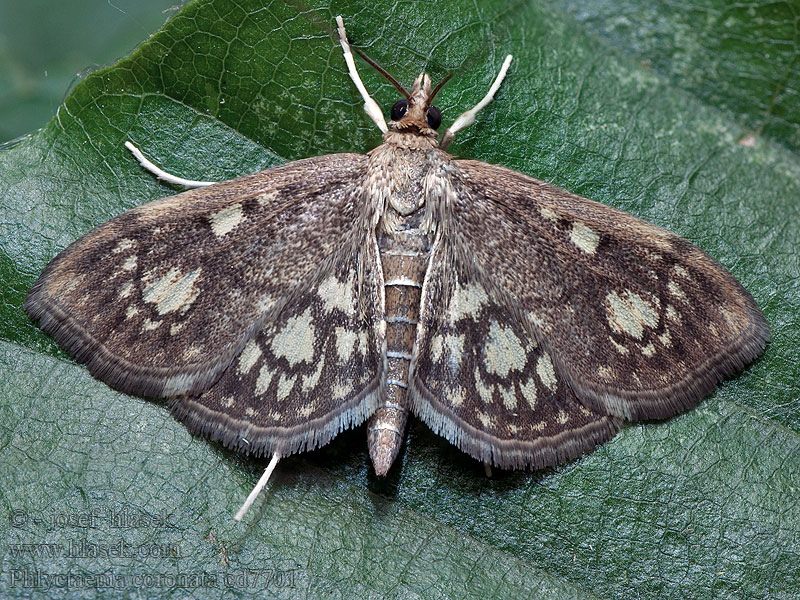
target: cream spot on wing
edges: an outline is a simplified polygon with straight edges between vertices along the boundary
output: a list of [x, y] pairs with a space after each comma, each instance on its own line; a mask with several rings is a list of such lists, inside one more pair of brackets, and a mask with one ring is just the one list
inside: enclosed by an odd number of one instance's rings
[[309, 417], [314, 411], [315, 407], [313, 403], [310, 403], [305, 405], [298, 409], [298, 415], [303, 418]]
[[112, 253], [119, 253], [124, 252], [134, 247], [135, 243], [132, 239], [124, 238], [118, 242], [118, 243], [112, 251]]
[[655, 353], [655, 348], [654, 344], [651, 342], [642, 348], [642, 353], [646, 356], [648, 357], [652, 357]]
[[463, 387], [458, 386], [454, 389], [450, 389], [446, 392], [446, 396], [448, 400], [450, 406], [459, 407], [463, 405], [466, 397], [466, 393]]
[[143, 291], [143, 301], [155, 304], [157, 312], [162, 315], [181, 308], [186, 309], [198, 297], [199, 291], [194, 289], [194, 284], [201, 272], [202, 268], [198, 268], [182, 276], [178, 268], [172, 268], [161, 279], [146, 285]]
[[559, 411], [556, 419], [558, 423], [562, 425], [566, 424], [569, 419], [568, 413], [562, 409], [559, 410]]
[[203, 347], [201, 344], [193, 343], [183, 352], [183, 358], [186, 360], [190, 360], [195, 358], [201, 355], [203, 351]]
[[600, 366], [598, 369], [598, 376], [602, 379], [606, 381], [612, 381], [614, 378], [614, 370], [606, 366]]
[[458, 336], [452, 335], [447, 335], [444, 341], [445, 346], [447, 350], [447, 357], [446, 361], [449, 368], [452, 373], [456, 373], [460, 367], [463, 356], [465, 337], [463, 334]]
[[499, 390], [502, 402], [505, 407], [509, 410], [514, 410], [517, 406], [517, 400], [515, 392], [513, 389], [508, 389], [500, 386]]
[[680, 317], [676, 310], [674, 306], [670, 305], [667, 305], [666, 310], [666, 314], [667, 318], [674, 322], [680, 323], [681, 321]]
[[670, 293], [676, 297], [681, 300], [686, 300], [686, 295], [680, 287], [674, 280], [670, 280], [667, 287]]
[[623, 332], [637, 339], [641, 339], [643, 335], [645, 326], [652, 328], [656, 327], [658, 323], [658, 314], [651, 304], [646, 301], [637, 294], [626, 289], [621, 297], [614, 291], [609, 292], [606, 297], [606, 312], [607, 320], [612, 330], [618, 333]]
[[302, 361], [310, 363], [314, 357], [314, 329], [312, 323], [311, 307], [308, 307], [302, 315], [289, 318], [281, 330], [272, 337], [271, 348], [276, 357], [284, 357], [292, 368]]
[[719, 310], [724, 318], [728, 327], [732, 331], [738, 331], [741, 327], [742, 320], [747, 318], [742, 315], [737, 314], [728, 308], [722, 305]]
[[318, 288], [318, 294], [323, 303], [326, 312], [330, 312], [335, 309], [339, 309], [347, 315], [351, 316], [355, 314], [355, 308], [356, 304], [353, 298], [352, 287], [351, 285], [352, 279], [344, 283], [339, 281], [338, 278], [332, 275], [322, 282]]
[[181, 322], [179, 323], [175, 323], [170, 326], [170, 335], [175, 335], [182, 329], [185, 324], [185, 322]]
[[488, 303], [488, 296], [484, 288], [476, 283], [469, 283], [465, 288], [460, 285], [456, 287], [450, 300], [449, 311], [451, 320], [456, 321], [460, 319], [475, 317], [483, 306]]
[[255, 364], [262, 354], [262, 352], [255, 340], [252, 339], [247, 342], [242, 351], [239, 358], [238, 371], [240, 375], [246, 375]]
[[221, 404], [226, 408], [230, 408], [234, 405], [234, 401], [233, 397], [227, 396], [220, 400]]
[[549, 329], [545, 325], [544, 321], [537, 314], [533, 312], [528, 312], [527, 315], [528, 320], [539, 329], [543, 331], [547, 331]]
[[538, 423], [531, 425], [531, 429], [540, 432], [545, 430], [547, 426], [547, 422], [543, 421], [538, 422]]
[[548, 354], [544, 353], [538, 358], [536, 369], [538, 375], [543, 384], [552, 391], [555, 392], [557, 388], [557, 381], [553, 365], [551, 359]]
[[324, 361], [320, 360], [316, 369], [312, 374], [303, 377], [302, 386], [303, 391], [307, 392], [313, 389], [317, 384], [320, 378], [324, 365]]
[[129, 297], [134, 287], [132, 282], [126, 282], [121, 288], [119, 294], [120, 297], [123, 298]]
[[658, 336], [659, 341], [666, 347], [668, 348], [672, 347], [671, 335], [668, 329], [666, 329], [662, 334]]
[[151, 331], [157, 329], [161, 325], [161, 321], [153, 321], [146, 318], [143, 322], [142, 326], [144, 331]]
[[[631, 292], [627, 292], [627, 299], [644, 324], [646, 326], [652, 329], [657, 327], [659, 320], [658, 313], [651, 304], [636, 294]], [[655, 303], [657, 309], [660, 303], [657, 298], [653, 298], [653, 302]]]
[[475, 385], [479, 395], [484, 402], [488, 403], [492, 401], [493, 395], [493, 391], [491, 387], [487, 387], [484, 383], [480, 375], [477, 365], [474, 370]]
[[288, 397], [292, 390], [294, 386], [296, 379], [297, 375], [291, 376], [286, 376], [286, 374], [281, 374], [278, 382], [277, 395], [277, 400], [284, 400]]
[[541, 216], [549, 220], [554, 221], [558, 221], [558, 217], [556, 213], [550, 209], [545, 207], [541, 207], [540, 212]]
[[368, 345], [368, 334], [366, 330], [361, 330], [358, 336], [358, 350], [362, 356], [366, 357], [367, 353]]
[[527, 402], [531, 409], [535, 409], [537, 404], [537, 391], [535, 379], [532, 376], [527, 379], [525, 383], [520, 385], [520, 390], [524, 398]]
[[137, 264], [137, 255], [132, 255], [123, 263], [122, 268], [127, 271], [131, 271], [135, 269]]
[[256, 382], [256, 386], [255, 391], [257, 395], [261, 395], [267, 391], [271, 382], [272, 378], [274, 374], [272, 370], [266, 365], [262, 365], [259, 371], [259, 375]]
[[350, 393], [352, 388], [350, 386], [339, 383], [334, 386], [332, 391], [334, 399], [345, 399]]
[[679, 276], [688, 279], [690, 278], [689, 273], [680, 265], [674, 265], [673, 267], [673, 271]]
[[493, 427], [493, 419], [488, 414], [478, 411], [476, 414], [476, 416], [483, 426], [484, 429], [489, 429]]
[[336, 349], [341, 362], [345, 362], [349, 360], [352, 355], [357, 338], [356, 332], [342, 327], [337, 327], [335, 331], [336, 339]]
[[132, 305], [126, 309], [126, 318], [131, 318], [136, 315], [139, 311], [137, 307]]
[[258, 308], [261, 313], [265, 313], [269, 311], [277, 302], [268, 295], [265, 295], [260, 298], [258, 305]]
[[251, 407], [247, 407], [245, 410], [246, 417], [247, 416], [251, 418], [255, 416], [256, 415], [256, 411]]
[[236, 203], [208, 216], [213, 233], [218, 237], [222, 237], [231, 231], [244, 220], [244, 215], [241, 203]]
[[274, 201], [279, 195], [278, 190], [270, 190], [272, 191], [265, 192], [256, 196], [256, 200], [258, 201], [260, 205], [267, 205]]
[[609, 339], [611, 343], [618, 352], [623, 355], [627, 355], [629, 353], [628, 349], [624, 346], [616, 342], [613, 338], [609, 336]]
[[63, 283], [63, 294], [69, 294], [79, 288], [83, 283], [86, 275], [79, 275], [74, 277], [73, 277], [68, 281]]
[[483, 349], [484, 364], [487, 372], [496, 374], [506, 378], [511, 370], [522, 370], [527, 362], [527, 354], [524, 349], [521, 342], [510, 327], [502, 326], [493, 319], [490, 323], [488, 336]]
[[430, 352], [431, 358], [433, 362], [438, 362], [441, 360], [443, 349], [443, 340], [442, 336], [437, 334], [432, 338], [430, 346]]
[[599, 235], [581, 222], [573, 222], [570, 234], [570, 240], [581, 250], [586, 253], [591, 255], [594, 254], [599, 243]]

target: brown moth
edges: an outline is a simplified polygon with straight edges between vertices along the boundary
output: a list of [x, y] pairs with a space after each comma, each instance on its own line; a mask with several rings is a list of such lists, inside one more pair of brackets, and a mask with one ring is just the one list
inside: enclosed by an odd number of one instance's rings
[[143, 164], [162, 178], [199, 188], [140, 206], [90, 231], [51, 261], [25, 300], [25, 311], [97, 377], [128, 394], [169, 398], [171, 411], [193, 431], [246, 454], [274, 456], [248, 507], [280, 456], [324, 446], [339, 432], [368, 420], [368, 447], [377, 475], [385, 475], [398, 453], [409, 410], [471, 457], [502, 468], [541, 468], [576, 459], [615, 435], [624, 420], [664, 419], [695, 405], [723, 379], [742, 369], [764, 350], [770, 328], [752, 297], [727, 270], [686, 240], [625, 213], [500, 166], [453, 158], [444, 149], [492, 98], [509, 68], [510, 55], [485, 99], [458, 118], [439, 141], [440, 112], [431, 103], [437, 92], [424, 72], [416, 78], [410, 93], [389, 78], [405, 97], [392, 107], [389, 125], [360, 82], [340, 18], [339, 33], [351, 77], [365, 100], [365, 110], [384, 134], [384, 143], [366, 155], [336, 154], [297, 161], [209, 187], [170, 176], [137, 155]]

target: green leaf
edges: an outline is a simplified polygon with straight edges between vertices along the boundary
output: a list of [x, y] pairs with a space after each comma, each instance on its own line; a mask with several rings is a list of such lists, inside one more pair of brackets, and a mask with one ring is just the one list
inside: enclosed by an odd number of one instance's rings
[[166, 21], [166, 13], [178, 11], [173, 0], [83, 0], [79, 2], [53, 2], [49, 0], [27, 0], [23, 2], [0, 2], [0, 141], [8, 140], [38, 129], [50, 118], [65, 97], [71, 85], [85, 77], [100, 64], [108, 64], [129, 53], [143, 37]]
[[[687, 93], [675, 82], [637, 63], [638, 54], [622, 43], [614, 47], [552, 4], [485, 2], [342, 2], [299, 9], [278, 1], [211, 0], [189, 4], [131, 56], [79, 83], [45, 129], [0, 153], [0, 337], [3, 499], [1, 596], [28, 597], [35, 588], [49, 595], [120, 597], [319, 597], [790, 598], [799, 595], [800, 477], [799, 303], [800, 163], [785, 135], [781, 147], [756, 135], [751, 146], [739, 143], [748, 133], [727, 110], [718, 110], [713, 94]], [[345, 71], [339, 47], [316, 23], [331, 27], [336, 14], [343, 14], [351, 40], [407, 84], [424, 67], [436, 77], [458, 71], [436, 99], [447, 122], [482, 96], [507, 52], [516, 60], [496, 99], [451, 148], [461, 156], [504, 164], [640, 216], [687, 237], [725, 265], [755, 297], [774, 330], [765, 356], [696, 408], [667, 422], [631, 425], [598, 451], [570, 465], [537, 473], [501, 473], [487, 480], [481, 466], [414, 421], [398, 466], [381, 482], [371, 473], [363, 429], [344, 433], [320, 451], [283, 460], [271, 485], [241, 526], [231, 520], [265, 463], [239, 457], [186, 432], [159, 403], [122, 395], [93, 379], [30, 323], [20, 309], [25, 293], [45, 264], [77, 236], [128, 208], [176, 191], [144, 173], [122, 146], [130, 138], [158, 165], [191, 179], [223, 179], [303, 156], [340, 151], [366, 152], [381, 141]], [[385, 108], [397, 99], [392, 86], [363, 66], [364, 83]], [[675, 16], [644, 37], [687, 31], [686, 21]], [[712, 71], [698, 87], [725, 96], [725, 87]], [[779, 64], [763, 77], [782, 80]]]
[[800, 149], [800, 68], [798, 48], [798, 4], [790, 2], [742, 3], [713, 0], [692, 3], [650, 2], [639, 0], [576, 2], [568, 0], [550, 0], [553, 7], [565, 10], [590, 31], [656, 71], [673, 85], [689, 92], [707, 104], [716, 107], [754, 133], [782, 144], [795, 153]]

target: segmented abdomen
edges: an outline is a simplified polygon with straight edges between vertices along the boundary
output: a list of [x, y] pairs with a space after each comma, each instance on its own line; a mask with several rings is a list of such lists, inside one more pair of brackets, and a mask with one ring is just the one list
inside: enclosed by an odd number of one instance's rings
[[429, 244], [427, 236], [420, 229], [412, 228], [379, 237], [379, 245], [384, 276], [387, 362], [380, 406], [370, 419], [368, 427], [368, 447], [377, 476], [385, 475], [399, 452], [408, 416], [407, 392], [409, 367], [414, 347], [419, 316], [421, 292], [429, 257]]

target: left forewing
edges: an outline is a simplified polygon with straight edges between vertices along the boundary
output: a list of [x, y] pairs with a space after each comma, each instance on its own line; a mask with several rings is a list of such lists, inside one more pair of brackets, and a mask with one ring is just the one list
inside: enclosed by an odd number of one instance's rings
[[583, 403], [599, 412], [632, 419], [665, 418], [695, 404], [724, 378], [738, 371], [762, 352], [769, 337], [769, 327], [752, 297], [726, 269], [685, 239], [627, 214], [505, 168], [474, 161], [457, 161], [459, 175], [455, 177], [451, 227], [455, 239], [473, 254], [475, 262], [492, 275], [492, 280], [514, 299], [551, 354], [554, 364]]

